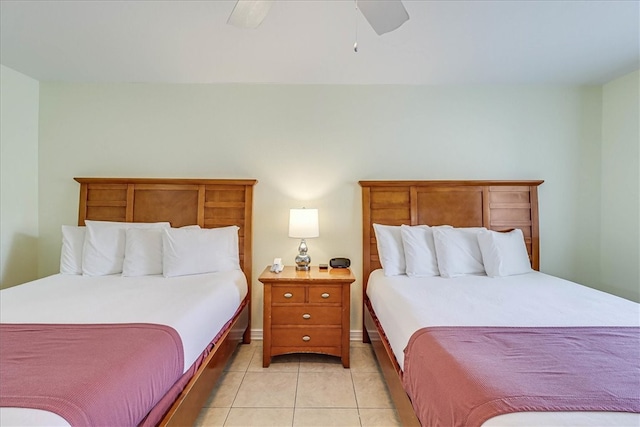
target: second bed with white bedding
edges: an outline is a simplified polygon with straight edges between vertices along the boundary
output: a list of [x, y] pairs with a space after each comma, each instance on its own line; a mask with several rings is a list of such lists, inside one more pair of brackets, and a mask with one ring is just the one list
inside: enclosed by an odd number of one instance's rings
[[[411, 278], [407, 276], [385, 277], [381, 269], [371, 273], [366, 292], [381, 324], [400, 367], [404, 366], [404, 350], [412, 334], [420, 328], [434, 326], [640, 326], [640, 306], [633, 302], [571, 282], [535, 271], [527, 274], [496, 278], [484, 276], [466, 276], [454, 278], [431, 277]], [[530, 412], [503, 415], [490, 419], [484, 426], [517, 425], [638, 425], [640, 418], [639, 414], [586, 412], [582, 413], [551, 413]]]

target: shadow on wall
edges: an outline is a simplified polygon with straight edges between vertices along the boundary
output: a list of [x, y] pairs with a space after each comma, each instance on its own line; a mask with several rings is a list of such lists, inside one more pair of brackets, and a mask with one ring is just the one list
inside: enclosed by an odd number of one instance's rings
[[18, 233], [15, 234], [7, 251], [2, 254], [2, 271], [0, 283], [0, 289], [6, 288], [34, 280], [38, 278], [37, 251], [37, 245], [38, 239], [34, 236]]

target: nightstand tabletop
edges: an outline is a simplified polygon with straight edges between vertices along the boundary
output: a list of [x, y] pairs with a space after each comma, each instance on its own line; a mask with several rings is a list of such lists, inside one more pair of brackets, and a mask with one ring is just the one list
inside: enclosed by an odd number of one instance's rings
[[267, 266], [258, 279], [262, 283], [268, 282], [272, 283], [277, 282], [298, 282], [302, 280], [306, 283], [320, 283], [343, 282], [352, 282], [356, 280], [350, 268], [329, 268], [326, 270], [321, 270], [316, 266], [312, 266], [309, 271], [300, 271], [296, 270], [295, 266], [285, 266], [284, 270], [279, 273], [274, 273], [270, 271], [271, 266]]

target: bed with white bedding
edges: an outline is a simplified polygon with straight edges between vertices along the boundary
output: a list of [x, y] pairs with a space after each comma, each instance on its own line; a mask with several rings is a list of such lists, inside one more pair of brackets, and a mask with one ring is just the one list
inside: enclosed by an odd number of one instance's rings
[[[638, 304], [539, 272], [539, 239], [537, 209], [537, 181], [363, 181], [363, 276], [369, 278], [363, 287], [365, 341], [371, 341], [403, 425], [459, 425], [476, 425], [493, 426], [510, 425], [638, 425], [640, 421], [640, 358], [639, 329], [640, 309]], [[556, 406], [515, 405], [538, 379], [543, 382], [550, 378], [561, 394]], [[500, 395], [487, 401], [464, 401], [477, 390], [501, 391], [504, 384], [514, 387], [520, 395]], [[589, 373], [556, 371], [554, 363], [572, 365], [572, 351], [577, 362], [596, 360]], [[486, 411], [496, 402], [514, 403], [508, 411]], [[538, 395], [537, 388], [532, 401], [558, 397], [545, 390]], [[445, 418], [434, 401], [456, 402], [445, 408]], [[609, 393], [608, 387], [616, 388], [619, 382], [626, 384], [626, 390]], [[597, 396], [607, 404], [592, 401], [584, 405], [590, 396]], [[426, 345], [420, 348], [414, 344], [426, 336]], [[456, 417], [458, 408], [465, 408], [464, 418]], [[481, 411], [494, 414], [480, 418], [474, 415]], [[590, 385], [592, 376], [604, 384]], [[608, 374], [614, 379], [614, 384], [606, 384]], [[584, 384], [593, 388], [578, 392]], [[487, 245], [486, 235], [491, 242], [500, 244]], [[604, 408], [595, 412], [591, 407]]]
[[[182, 341], [184, 354], [183, 373], [189, 369], [237, 311], [247, 294], [246, 278], [240, 270], [226, 272], [202, 274], [165, 278], [161, 275], [137, 277], [123, 277], [116, 275], [92, 277], [58, 274], [2, 291], [0, 302], [0, 323], [101, 324], [149, 323], [169, 326], [177, 331]], [[57, 420], [54, 425], [69, 425], [64, 419], [52, 413], [23, 408], [0, 408], [0, 425], [14, 426], [21, 425], [52, 425], [53, 419]], [[40, 420], [36, 416], [47, 417]]]
[[[3, 381], [0, 413], [2, 425], [72, 425], [93, 423], [80, 421], [92, 408], [72, 408], [78, 402], [87, 402], [99, 408], [96, 414], [111, 416], [120, 410], [131, 425], [188, 425], [193, 423], [239, 341], [249, 342], [250, 317], [252, 190], [255, 180], [98, 178], [76, 178], [80, 185], [79, 227], [63, 227], [62, 273], [4, 290], [0, 298], [2, 371], [11, 375], [11, 381]], [[74, 387], [69, 398], [24, 395], [23, 384], [45, 385], [56, 392], [68, 383]], [[65, 403], [68, 407], [46, 410], [56, 399]], [[62, 364], [58, 372], [48, 373], [49, 362]]]
[[[386, 277], [382, 269], [377, 269], [370, 275], [367, 292], [370, 303], [385, 333], [400, 368], [404, 368], [404, 351], [412, 334], [422, 328], [436, 326], [490, 326], [511, 327], [515, 326], [534, 327], [575, 326], [640, 326], [640, 306], [636, 303], [568, 281], [535, 271], [525, 274], [496, 278], [472, 275], [452, 278], [434, 277], [409, 277], [405, 275]], [[594, 426], [636, 426], [640, 424], [640, 413], [617, 413], [613, 416], [607, 412], [581, 412], [578, 419], [575, 412], [521, 412], [497, 416], [484, 423], [483, 426], [528, 426], [533, 425]]]

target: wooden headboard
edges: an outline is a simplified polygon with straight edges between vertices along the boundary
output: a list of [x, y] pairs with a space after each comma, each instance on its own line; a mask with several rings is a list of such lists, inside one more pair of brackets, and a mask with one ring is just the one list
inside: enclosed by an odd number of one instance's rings
[[256, 180], [210, 179], [158, 179], [136, 178], [74, 178], [80, 185], [78, 224], [85, 225], [85, 220], [94, 220], [128, 222], [159, 222], [168, 221], [174, 227], [196, 224], [204, 228], [211, 228], [235, 225], [239, 227], [239, 251], [240, 265], [247, 279], [248, 293], [237, 312], [217, 339], [215, 345], [164, 416], [159, 425], [164, 426], [180, 426], [193, 424], [239, 342], [249, 343], [251, 338], [252, 228], [253, 190]]
[[78, 224], [83, 226], [85, 220], [117, 221], [128, 222], [154, 222], [169, 221], [173, 227], [197, 224], [204, 228], [209, 228], [233, 225], [239, 226], [239, 246], [240, 264], [250, 286], [252, 267], [252, 214], [253, 188], [257, 180], [193, 179], [128, 178], [74, 178], [80, 185]]
[[532, 266], [535, 270], [539, 270], [539, 236], [537, 187], [544, 181], [536, 181], [359, 181], [362, 188], [363, 230], [363, 288], [366, 293], [366, 285], [370, 272], [381, 267], [378, 255], [373, 223], [389, 225], [417, 225], [421, 224], [434, 225], [450, 225], [456, 227], [476, 227], [481, 226], [498, 232], [518, 228], [523, 231]]

